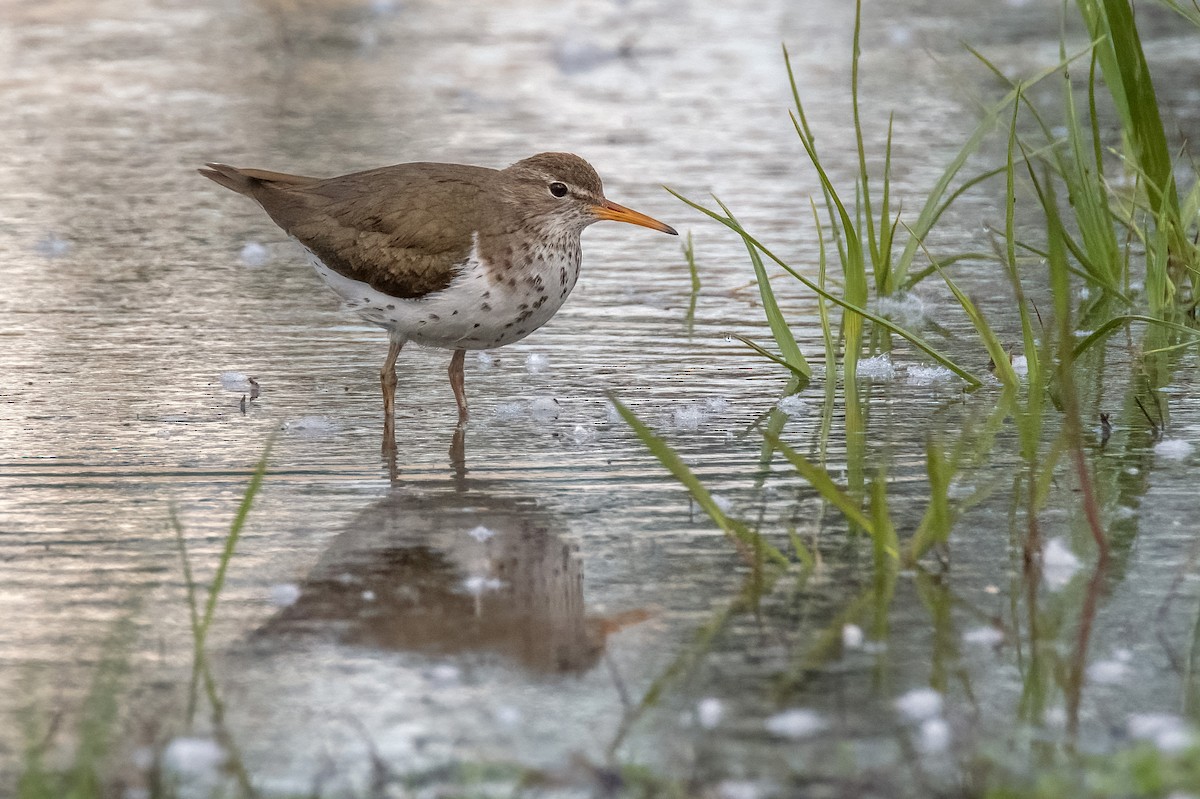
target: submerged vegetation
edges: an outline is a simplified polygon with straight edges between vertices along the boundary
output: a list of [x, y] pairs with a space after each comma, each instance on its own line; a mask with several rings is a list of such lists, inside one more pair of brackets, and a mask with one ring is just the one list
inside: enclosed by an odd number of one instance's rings
[[[1081, 0], [1063, 11], [1078, 14], [1090, 42], [1069, 52], [1065, 22], [1059, 62], [1023, 80], [1013, 81], [978, 51], [976, 58], [1008, 88], [1001, 100], [985, 105], [978, 124], [913, 215], [901, 210], [892, 183], [892, 121], [878, 162], [867, 156], [859, 99], [859, 35], [862, 7], [857, 3], [850, 85], [858, 176], [853, 186], [836, 186], [825, 166], [803, 104], [800, 82], [784, 49], [794, 104], [790, 120], [823, 190], [811, 210], [820, 246], [818, 279], [778, 256], [717, 197], [713, 206], [676, 194], [678, 198], [741, 237], [750, 255], [776, 351], [743, 338], [753, 350], [788, 371], [787, 396], [805, 388], [814, 374], [774, 293], [781, 279], [793, 279], [815, 295], [825, 340], [823, 417], [804, 448], [784, 442], [786, 414], [776, 409], [760, 423], [763, 477], [793, 474], [843, 517], [850, 533], [870, 541], [874, 578], [780, 679], [779, 696], [786, 697], [820, 665], [838, 656], [843, 625], [864, 629], [879, 647], [889, 642], [888, 617], [900, 570], [914, 570], [926, 587], [934, 622], [948, 609], [938, 575], [954, 568], [948, 543], [968, 537], [958, 522], [995, 492], [1008, 491], [1014, 572], [1006, 618], [991, 620], [1000, 638], [1013, 642], [1025, 690], [1012, 723], [1043, 731], [1045, 743], [999, 765], [979, 751], [954, 780], [968, 796], [1158, 795], [1198, 785], [1187, 765], [1198, 746], [1189, 732], [1183, 757], [1142, 745], [1108, 760], [1076, 754], [1094, 622], [1138, 536], [1127, 510], [1147, 488], [1144, 474], [1154, 470], [1154, 444], [1171, 434], [1169, 406], [1160, 393], [1170, 383], [1181, 353], [1200, 344], [1195, 320], [1200, 282], [1200, 181], [1185, 151], [1173, 155], [1129, 0]], [[926, 505], [916, 519], [890, 497], [889, 465], [909, 456], [888, 443], [872, 444], [870, 382], [863, 383], [864, 359], [908, 359], [906, 347], [960, 379], [966, 420], [960, 433], [924, 433]], [[779, 578], [771, 530], [749, 529], [712, 505], [707, 492], [668, 445], [618, 403], [618, 408], [654, 455], [682, 482], [758, 573], [764, 596]], [[978, 338], [973, 352], [959, 341], [937, 348], [913, 325], [890, 319], [886, 299], [903, 298], [929, 280], [940, 281], [961, 308]], [[944, 253], [929, 245], [945, 212], [966, 195], [996, 188], [999, 212], [983, 251]], [[805, 534], [791, 530], [790, 569], [806, 580], [820, 573], [820, 515]], [[1090, 580], [1069, 606], [1037, 589], [1066, 560], [1073, 570], [1090, 561]], [[1012, 291], [1009, 315], [989, 319], [958, 280], [983, 280]], [[998, 458], [1011, 464], [1011, 483], [961, 490], [973, 465]], [[1033, 88], [1058, 81], [1062, 105], [1048, 109], [1035, 104]], [[1191, 660], [1178, 667], [1185, 696], [1193, 696]], [[1112, 386], [1126, 386], [1120, 405], [1094, 415], [1099, 402], [1113, 403]], [[1068, 522], [1045, 523], [1048, 508], [1069, 507]], [[1119, 120], [1120, 140], [1105, 137], [1104, 114]], [[1001, 162], [970, 174], [968, 168], [998, 151]], [[828, 260], [840, 267], [838, 290], [827, 273]], [[1166, 3], [1194, 24], [1195, 9]], [[1046, 719], [1058, 711], [1064, 716], [1060, 733]], [[950, 687], [936, 673], [931, 686], [942, 693]], [[1049, 660], [1036, 654], [1050, 644], [1059, 652]], [[1110, 349], [1106, 343], [1119, 332], [1124, 346]], [[831, 464], [831, 449], [845, 455]]]

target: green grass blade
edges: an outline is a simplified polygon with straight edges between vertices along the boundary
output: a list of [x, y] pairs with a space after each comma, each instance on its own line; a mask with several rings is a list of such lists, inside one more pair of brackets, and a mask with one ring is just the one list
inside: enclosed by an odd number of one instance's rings
[[[768, 323], [778, 346], [785, 366], [807, 379], [811, 378], [812, 370], [803, 355], [778, 305], [770, 284], [770, 280], [758, 251], [747, 241], [743, 240], [751, 259]], [[714, 199], [734, 224], [741, 227], [732, 213], [720, 200], [714, 197]]]
[[768, 436], [769, 443], [787, 459], [804, 479], [809, 482], [822, 498], [840, 510], [851, 523], [863, 529], [874, 539], [876, 535], [876, 526], [874, 521], [864, 512], [856, 501], [833, 481], [829, 474], [824, 468], [812, 463], [776, 437]]
[[910, 542], [906, 562], [915, 563], [930, 547], [946, 543], [954, 520], [949, 503], [949, 486], [954, 470], [941, 448], [930, 435], [926, 439], [926, 471], [930, 486], [929, 504], [916, 532]]
[[1014, 102], [1008, 138], [1005, 169], [1006, 181], [1005, 226], [1005, 261], [1011, 285], [1012, 284], [1021, 323], [1024, 352], [1026, 358], [1030, 386], [1038, 386], [1039, 370], [1039, 362], [1036, 341], [1019, 272], [1016, 254], [1015, 219], [1015, 164], [1014, 159], [1017, 137], [1017, 123], [1020, 102]]
[[[822, 293], [817, 293], [819, 319], [821, 324], [824, 345], [825, 359], [825, 374], [827, 383], [831, 385], [836, 384], [837, 363], [836, 356], [836, 348], [826, 300]], [[827, 268], [827, 255], [824, 232], [815, 202], [810, 197], [810, 206], [812, 210], [819, 244], [818, 285], [821, 291], [825, 291]]]
[[939, 273], [966, 313], [980, 336], [995, 366], [996, 375], [1006, 385], [1015, 387], [1020, 383], [1009, 359], [1009, 355], [977, 306], [956, 284], [944, 271], [938, 268]]
[[692, 234], [689, 230], [683, 248], [683, 252], [687, 264], [689, 268], [691, 283], [691, 290], [693, 294], [698, 293], [701, 288], [701, 281], [699, 276], [695, 258], [695, 252]]
[[1116, 330], [1122, 328], [1131, 322], [1140, 322], [1187, 334], [1194, 337], [1193, 341], [1185, 342], [1185, 346], [1192, 344], [1200, 343], [1200, 331], [1182, 324], [1168, 321], [1160, 318], [1142, 315], [1123, 315], [1108, 319], [1082, 340], [1073, 348], [1072, 357], [1077, 358]]
[[982, 385], [981, 381], [971, 373], [958, 365], [919, 337], [887, 319], [833, 294], [813, 282], [776, 256], [756, 239], [733, 221], [683, 196], [668, 187], [668, 191], [679, 200], [724, 225], [740, 235], [763, 254], [798, 280], [808, 288], [829, 301], [899, 335], [967, 382], [970, 387], [976, 388]]
[[223, 588], [228, 568], [254, 500], [261, 489], [266, 474], [268, 458], [274, 441], [273, 436], [266, 445], [244, 493], [226, 538], [201, 619], [199, 627], [199, 634], [202, 641], [212, 622], [219, 597]]
[[806, 384], [810, 379], [810, 375], [803, 372], [783, 358], [767, 350], [749, 338], [733, 332], [728, 332], [727, 335], [740, 341], [761, 356], [789, 370]]
[[1172, 161], [1149, 68], [1145, 58], [1132, 8], [1127, 0], [1080, 0], [1078, 7], [1094, 39], [1104, 39], [1097, 47], [1097, 57], [1114, 102], [1141, 166], [1156, 190], [1148, 194], [1156, 218], [1163, 218], [1163, 212], [1177, 220], [1179, 207], [1174, 182]]
[[727, 516], [720, 508], [710, 493], [674, 450], [662, 439], [656, 435], [628, 408], [610, 393], [608, 398], [621, 416], [656, 459], [685, 487], [696, 502], [722, 531], [734, 541], [749, 548], [750, 552], [761, 552], [777, 565], [786, 566], [791, 562], [781, 552], [743, 524]]
[[[894, 268], [896, 284], [906, 284], [907, 273], [915, 258], [920, 241], [926, 238], [940, 212], [943, 200], [952, 182], [971, 156], [977, 151], [1006, 108], [1016, 100], [1018, 92], [1014, 89], [998, 102], [989, 107], [968, 139], [945, 170], [927, 197], [915, 223], [909, 226], [915, 235], [911, 236]], [[1084, 50], [1062, 63], [1043, 69], [1022, 84], [1026, 90], [1060, 69], [1089, 50]]]
[[872, 537], [876, 569], [878, 578], [894, 571], [894, 567], [899, 558], [899, 541], [888, 507], [886, 474], [881, 468], [870, 486], [870, 510], [872, 522]]

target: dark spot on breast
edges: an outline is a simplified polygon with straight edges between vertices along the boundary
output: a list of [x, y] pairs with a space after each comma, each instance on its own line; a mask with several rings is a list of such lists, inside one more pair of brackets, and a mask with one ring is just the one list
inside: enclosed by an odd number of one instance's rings
[[431, 313], [429, 317], [430, 321], [440, 321], [440, 316], [437, 314]]
[[531, 316], [533, 312], [532, 310], [525, 310], [520, 314], [519, 314], [516, 321], [519, 322], [523, 322]]
[[566, 285], [568, 281], [568, 272], [565, 266], [560, 269], [560, 281], [561, 285]]
[[517, 333], [522, 335], [527, 333], [527, 330], [524, 328], [518, 328]]
[[516, 277], [510, 277], [507, 282], [509, 286], [515, 288], [518, 282]]
[[518, 310], [524, 311], [525, 310], [529, 308], [528, 304], [524, 303], [522, 303], [518, 306]]
[[533, 308], [539, 308], [546, 302], [548, 298], [543, 295], [534, 303]]
[[481, 326], [480, 323], [475, 323], [473, 326], [473, 330], [474, 328], [478, 328]]
[[454, 310], [453, 310], [451, 315], [454, 316], [454, 315], [458, 315], [459, 311], [456, 309]]
[[514, 325], [514, 323], [510, 322], [511, 323], [506, 323], [505, 328], [505, 329], [512, 328]]
[[490, 291], [485, 291], [482, 295], [482, 299], [486, 299], [490, 298]]
[[392, 304], [387, 304], [386, 306], [387, 310], [395, 310], [396, 305]]
[[480, 306], [480, 310], [483, 312], [491, 312], [492, 308], [489, 303], [484, 302]]

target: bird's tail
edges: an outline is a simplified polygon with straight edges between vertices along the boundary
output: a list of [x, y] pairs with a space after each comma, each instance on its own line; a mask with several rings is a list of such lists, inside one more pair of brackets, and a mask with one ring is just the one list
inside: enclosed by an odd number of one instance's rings
[[244, 195], [254, 197], [257, 189], [264, 184], [303, 185], [317, 181], [316, 178], [288, 174], [256, 169], [244, 169], [218, 163], [207, 163], [206, 168], [196, 170], [202, 175], [227, 188]]

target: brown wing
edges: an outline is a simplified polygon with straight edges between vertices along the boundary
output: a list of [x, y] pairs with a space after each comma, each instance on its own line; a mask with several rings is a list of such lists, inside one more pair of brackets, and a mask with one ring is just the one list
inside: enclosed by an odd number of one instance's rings
[[336, 271], [396, 298], [418, 298], [447, 287], [471, 251], [473, 233], [478, 230], [482, 202], [497, 171], [478, 167], [416, 163], [399, 165], [327, 179], [319, 179], [212, 164], [200, 173], [259, 202], [273, 220]]

